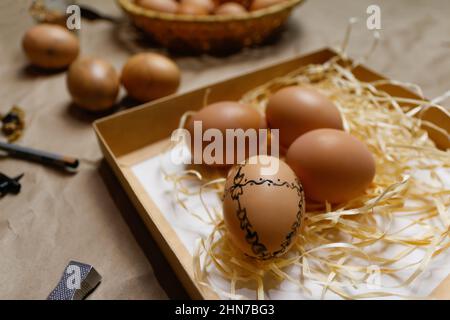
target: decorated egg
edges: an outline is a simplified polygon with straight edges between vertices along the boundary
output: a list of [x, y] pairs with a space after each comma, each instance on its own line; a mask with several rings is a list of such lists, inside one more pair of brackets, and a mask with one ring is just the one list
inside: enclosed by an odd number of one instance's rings
[[332, 129], [319, 129], [307, 133], [298, 138], [288, 149], [286, 160], [290, 167], [294, 170], [304, 187], [307, 198], [320, 202], [341, 203], [352, 199], [362, 194], [372, 181], [375, 175], [375, 161], [373, 156], [366, 145], [353, 136], [343, 131]]
[[280, 143], [283, 147], [288, 148], [298, 137], [307, 132], [315, 129], [326, 128], [342, 129], [343, 125], [339, 110], [330, 100], [315, 90], [298, 86], [292, 86], [281, 89], [269, 98], [266, 110], [266, 115], [269, 127], [279, 129]]
[[228, 175], [225, 187], [223, 205], [224, 220], [231, 242], [248, 256], [264, 260], [281, 256], [295, 243], [305, 209], [305, 200], [302, 186], [292, 169], [283, 161], [271, 156], [254, 156], [231, 169]]

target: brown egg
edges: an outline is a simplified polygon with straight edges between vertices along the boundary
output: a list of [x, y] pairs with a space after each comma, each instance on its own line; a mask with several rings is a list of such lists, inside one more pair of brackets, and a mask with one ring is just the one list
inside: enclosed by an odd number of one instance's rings
[[25, 52], [28, 58], [33, 65], [43, 68], [54, 69], [64, 68], [71, 64], [77, 57], [79, 53], [79, 40], [75, 35], [62, 26], [47, 24], [39, 24], [29, 29], [24, 36], [22, 44]]
[[193, 3], [187, 3], [180, 3], [177, 13], [179, 14], [190, 15], [208, 15], [209, 13], [208, 9], [203, 6], [198, 5]]
[[245, 8], [249, 8], [253, 0], [214, 0], [214, 1], [216, 5], [217, 6], [221, 5], [225, 3], [231, 3], [229, 2], [236, 3], [237, 3], [245, 7]]
[[269, 99], [266, 111], [267, 120], [270, 128], [279, 129], [280, 143], [283, 147], [288, 148], [294, 140], [303, 134], [314, 129], [327, 128], [342, 129], [343, 125], [339, 110], [329, 99], [312, 89], [296, 86], [292, 86], [281, 89], [277, 92]]
[[246, 14], [247, 12], [246, 8], [240, 4], [231, 2], [229, 2], [223, 4], [216, 8], [215, 12], [213, 12], [217, 15], [239, 15]]
[[162, 12], [169, 13], [176, 13], [178, 9], [179, 3], [174, 0], [136, 0], [136, 4], [146, 9]]
[[302, 186], [289, 166], [278, 158], [266, 156], [255, 156], [232, 168], [227, 178], [224, 194], [223, 207], [224, 220], [230, 238], [235, 245], [247, 255], [260, 259], [268, 259], [280, 256], [286, 252], [295, 242], [305, 209], [305, 201]]
[[251, 5], [250, 10], [253, 11], [258, 10], [269, 7], [273, 5], [278, 4], [286, 0], [254, 0]]
[[[239, 103], [231, 101], [224, 101], [211, 104], [204, 108], [190, 118], [186, 127], [189, 130], [191, 138], [191, 146], [194, 162], [199, 163], [216, 166], [225, 166], [239, 163], [248, 157], [257, 154], [258, 150], [254, 150], [250, 148], [250, 139], [245, 140], [244, 148], [238, 148], [238, 136], [233, 139], [233, 145], [227, 144], [224, 140], [217, 153], [209, 153], [213, 145], [208, 141], [198, 145], [195, 144], [194, 139], [198, 139], [198, 131], [195, 131], [195, 122], [201, 125], [202, 133], [209, 129], [217, 129], [226, 138], [226, 129], [241, 129], [245, 131], [249, 129], [259, 130], [266, 127], [264, 118], [257, 110], [249, 106]], [[259, 144], [259, 133], [255, 132], [256, 139]], [[215, 157], [204, 157], [205, 153], [207, 155], [211, 154]], [[229, 159], [227, 162], [227, 155]], [[240, 153], [241, 157], [238, 157]]]
[[298, 138], [290, 147], [287, 153], [286, 161], [295, 172], [303, 184], [307, 198], [320, 202], [341, 203], [361, 195], [373, 180], [375, 173], [375, 162], [373, 156], [366, 146], [356, 138], [343, 131], [332, 129], [319, 129], [307, 133]]
[[213, 0], [181, 0], [180, 3], [182, 5], [191, 5], [204, 8], [209, 12], [213, 12], [215, 7], [215, 4]]
[[146, 102], [172, 94], [176, 92], [180, 84], [181, 73], [177, 65], [170, 59], [162, 55], [154, 53], [140, 53], [130, 58], [122, 70], [121, 80], [129, 95], [135, 99], [142, 102]]
[[120, 84], [119, 78], [117, 73], [113, 66], [108, 62], [101, 59], [85, 57], [77, 60], [70, 66], [67, 76], [67, 85], [70, 93], [75, 104], [84, 109], [91, 111], [102, 111], [111, 108], [114, 104], [117, 98], [119, 92]]

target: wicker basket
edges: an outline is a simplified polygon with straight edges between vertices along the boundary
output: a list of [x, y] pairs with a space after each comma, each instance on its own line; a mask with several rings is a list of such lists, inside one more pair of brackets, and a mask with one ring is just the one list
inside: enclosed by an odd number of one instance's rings
[[206, 52], [224, 53], [242, 48], [260, 44], [280, 30], [295, 6], [300, 4], [305, 0], [287, 0], [276, 5], [240, 16], [199, 16], [183, 15], [157, 12], [140, 7], [131, 0], [117, 0], [119, 4], [130, 17], [135, 25], [150, 35], [153, 40], [167, 48], [178, 51], [184, 51], [201, 53]]

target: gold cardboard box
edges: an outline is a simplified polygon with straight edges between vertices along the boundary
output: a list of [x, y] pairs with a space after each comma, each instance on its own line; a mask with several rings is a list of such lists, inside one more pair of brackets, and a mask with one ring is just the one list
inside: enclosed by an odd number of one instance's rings
[[[131, 166], [157, 154], [162, 151], [162, 142], [166, 141], [178, 126], [180, 118], [186, 111], [201, 109], [205, 93], [210, 88], [209, 103], [224, 100], [239, 100], [244, 93], [277, 77], [282, 76], [297, 68], [311, 63], [322, 64], [337, 54], [328, 48], [306, 55], [302, 56], [237, 77], [201, 88], [188, 93], [172, 96], [106, 117], [95, 122], [94, 126], [103, 154], [124, 188], [151, 233], [187, 291], [193, 299], [218, 299], [215, 293], [198, 285], [194, 280], [193, 259], [173, 229], [170, 222], [166, 220], [155, 204], [145, 191], [131, 171]], [[450, 117], [440, 109], [432, 107], [422, 114], [423, 118], [450, 132]], [[386, 78], [362, 66], [358, 66], [354, 71], [355, 76], [362, 81], [374, 81]], [[394, 96], [420, 99], [417, 95], [401, 87], [392, 85], [386, 85], [382, 89]], [[434, 140], [438, 147], [445, 149], [450, 147], [450, 143], [447, 137], [437, 130], [427, 127], [430, 137]]]

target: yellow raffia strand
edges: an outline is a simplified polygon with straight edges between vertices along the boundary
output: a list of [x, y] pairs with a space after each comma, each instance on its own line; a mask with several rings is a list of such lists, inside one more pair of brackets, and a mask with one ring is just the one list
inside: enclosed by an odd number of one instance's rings
[[[339, 109], [343, 118], [345, 130], [366, 143], [376, 159], [376, 177], [364, 195], [342, 204], [332, 206], [328, 203], [319, 206], [308, 206], [297, 241], [285, 256], [268, 261], [260, 261], [247, 257], [232, 244], [227, 234], [220, 208], [209, 208], [203, 198], [203, 191], [211, 190], [222, 196], [225, 179], [223, 171], [205, 175], [194, 169], [175, 174], [163, 173], [166, 179], [173, 182], [175, 196], [178, 203], [189, 213], [214, 227], [208, 238], [200, 240], [194, 256], [195, 277], [199, 284], [215, 291], [220, 295], [232, 299], [245, 299], [237, 293], [239, 287], [254, 288], [257, 299], [265, 299], [266, 279], [279, 283], [286, 281], [297, 284], [300, 291], [307, 296], [313, 295], [307, 284], [313, 283], [323, 287], [318, 298], [325, 298], [329, 291], [345, 299], [368, 299], [393, 296], [413, 298], [393, 290], [409, 286], [427, 267], [432, 259], [445, 252], [450, 246], [450, 192], [436, 169], [450, 169], [450, 150], [438, 150], [423, 127], [432, 127], [447, 135], [445, 129], [420, 119], [420, 115], [431, 106], [437, 107], [450, 115], [445, 108], [421, 99], [408, 99], [392, 96], [378, 87], [387, 84], [400, 85], [414, 90], [423, 98], [422, 90], [417, 85], [389, 80], [381, 80], [369, 83], [360, 81], [352, 74], [352, 65], [345, 61], [345, 55], [341, 54], [320, 65], [308, 65], [256, 88], [245, 94], [240, 100], [264, 112], [269, 96], [282, 87], [296, 85], [314, 88], [331, 99]], [[355, 294], [348, 289], [364, 288], [374, 267], [378, 269], [382, 278], [399, 277], [399, 273], [409, 272], [393, 287], [383, 287], [378, 290], [368, 290]], [[185, 197], [198, 196], [208, 215], [207, 221], [185, 205], [180, 195]], [[212, 270], [230, 283], [229, 292], [214, 286], [209, 280]], [[375, 248], [396, 248], [397, 252], [387, 256]], [[182, 184], [187, 181], [196, 182], [198, 186], [194, 192]], [[417, 251], [422, 252], [420, 260], [411, 262], [408, 258]], [[289, 273], [291, 267], [298, 267], [301, 271], [299, 275], [294, 276]], [[417, 176], [417, 172], [428, 172], [429, 176], [426, 180]], [[184, 126], [187, 117], [183, 117], [179, 127]], [[400, 228], [394, 226], [398, 223], [403, 223]]]

